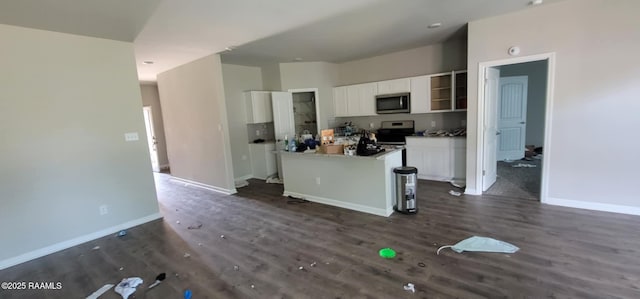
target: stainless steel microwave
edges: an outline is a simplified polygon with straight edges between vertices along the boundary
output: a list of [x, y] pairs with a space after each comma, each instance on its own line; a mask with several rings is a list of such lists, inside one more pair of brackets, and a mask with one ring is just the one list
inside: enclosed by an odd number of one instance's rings
[[376, 110], [377, 114], [403, 113], [410, 113], [410, 93], [396, 93], [398, 94], [376, 95]]

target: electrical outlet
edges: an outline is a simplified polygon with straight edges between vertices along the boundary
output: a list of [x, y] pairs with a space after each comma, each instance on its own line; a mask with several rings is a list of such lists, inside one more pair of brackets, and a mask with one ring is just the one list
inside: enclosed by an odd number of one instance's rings
[[102, 205], [100, 206], [99, 207], [99, 214], [102, 216], [108, 214], [108, 206], [106, 205]]
[[434, 128], [436, 127], [436, 122], [437, 121], [433, 120], [431, 122], [431, 127]]
[[131, 141], [135, 141], [139, 140], [139, 137], [137, 132], [129, 132], [124, 134], [125, 136], [125, 141], [129, 142]]
[[315, 181], [316, 179], [316, 184], [319, 185], [321, 184], [321, 180], [320, 177], [316, 177]]

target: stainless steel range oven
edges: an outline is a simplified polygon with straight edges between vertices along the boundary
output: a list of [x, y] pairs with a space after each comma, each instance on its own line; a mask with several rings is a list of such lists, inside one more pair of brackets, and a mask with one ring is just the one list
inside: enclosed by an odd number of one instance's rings
[[402, 121], [384, 121], [381, 123], [381, 127], [376, 135], [377, 143], [382, 146], [388, 148], [402, 148], [402, 154], [403, 166], [406, 166], [406, 149], [403, 148], [406, 144], [406, 136], [414, 135], [415, 131], [414, 120], [404, 120]]

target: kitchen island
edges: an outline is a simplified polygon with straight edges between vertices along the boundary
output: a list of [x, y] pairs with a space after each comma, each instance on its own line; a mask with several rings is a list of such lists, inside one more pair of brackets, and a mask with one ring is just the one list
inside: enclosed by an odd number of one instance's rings
[[389, 150], [372, 156], [350, 156], [330, 154], [283, 152], [279, 153], [282, 161], [284, 188], [284, 196], [291, 196], [305, 199], [310, 201], [349, 209], [382, 216], [390, 216], [393, 211], [395, 186], [394, 168], [402, 166], [402, 150]]

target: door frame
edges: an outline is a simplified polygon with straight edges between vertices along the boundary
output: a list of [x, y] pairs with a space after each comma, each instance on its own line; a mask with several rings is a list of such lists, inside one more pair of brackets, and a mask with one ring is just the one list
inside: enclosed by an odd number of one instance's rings
[[[151, 106], [143, 106], [143, 113], [148, 115], [148, 121], [147, 123], [145, 115], [142, 116], [145, 121], [145, 133], [147, 136], [147, 143], [151, 161], [152, 171], [155, 172], [160, 172], [161, 169], [160, 164], [157, 145], [157, 139], [155, 131], [153, 116], [153, 110]], [[153, 156], [155, 156], [155, 166], [154, 161]], [[152, 134], [150, 137], [148, 133]]]
[[484, 130], [485, 100], [484, 90], [485, 70], [491, 67], [539, 61], [547, 61], [547, 86], [545, 108], [544, 150], [544, 155], [542, 161], [542, 171], [540, 197], [540, 202], [545, 203], [548, 201], [548, 182], [550, 170], [550, 160], [552, 151], [551, 134], [553, 103], [555, 68], [555, 52], [550, 52], [541, 54], [490, 61], [480, 62], [478, 69], [478, 89], [477, 130], [476, 175], [476, 186], [480, 186], [476, 190], [482, 190], [483, 182], [483, 164], [485, 152], [484, 147], [484, 136], [480, 132]]
[[302, 89], [288, 89], [287, 92], [292, 93], [312, 92], [314, 93], [315, 103], [316, 116], [317, 134], [320, 134], [321, 130], [320, 122], [321, 122], [319, 105], [318, 88], [304, 88]]

